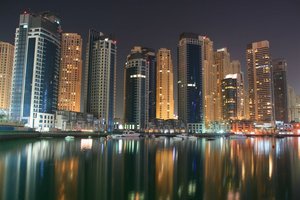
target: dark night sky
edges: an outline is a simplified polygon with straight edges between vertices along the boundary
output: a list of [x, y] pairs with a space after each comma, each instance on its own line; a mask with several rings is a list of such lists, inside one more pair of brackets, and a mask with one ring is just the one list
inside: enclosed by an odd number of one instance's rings
[[270, 40], [272, 58], [282, 57], [286, 58], [288, 63], [288, 82], [300, 93], [300, 86], [299, 81], [300, 69], [300, 3], [295, 0], [253, 0], [249, 1], [237, 0], [142, 0], [84, 0], [80, 1], [60, 0], [0, 0], [0, 40], [7, 41], [13, 43], [15, 30], [18, 23], [20, 13], [29, 9], [33, 12], [48, 10], [56, 13], [62, 18], [62, 27], [65, 32], [76, 32], [82, 34], [85, 43], [89, 27], [105, 33], [112, 33], [118, 38], [118, 80], [117, 90], [119, 102], [117, 106], [117, 115], [122, 117], [123, 109], [123, 68], [126, 57], [133, 45], [142, 45], [157, 49], [161, 47], [171, 48], [173, 55], [173, 62], [176, 67], [176, 50], [179, 34], [183, 32], [193, 32], [209, 36], [214, 42], [214, 49], [228, 47], [231, 54], [231, 58], [240, 60], [245, 70], [245, 52], [246, 44], [253, 41]]

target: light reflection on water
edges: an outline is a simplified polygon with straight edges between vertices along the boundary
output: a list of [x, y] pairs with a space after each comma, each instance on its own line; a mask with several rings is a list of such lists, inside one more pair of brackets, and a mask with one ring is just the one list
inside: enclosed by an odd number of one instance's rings
[[0, 199], [136, 199], [261, 199], [299, 199], [300, 171], [300, 140], [296, 138], [275, 139], [271, 138], [249, 138], [245, 140], [230, 140], [221, 138], [213, 141], [206, 141], [205, 139], [177, 141], [163, 138], [134, 140], [126, 139], [109, 140], [99, 139], [76, 139], [72, 141], [57, 139], [4, 141], [0, 141]]

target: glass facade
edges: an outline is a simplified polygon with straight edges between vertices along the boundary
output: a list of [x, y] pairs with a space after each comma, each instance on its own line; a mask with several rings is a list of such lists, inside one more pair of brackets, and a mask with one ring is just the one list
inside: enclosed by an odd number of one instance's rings
[[203, 75], [202, 71], [203, 63], [203, 41], [201, 36], [191, 33], [183, 33], [180, 37], [178, 48], [178, 119], [183, 121], [188, 127], [188, 132], [193, 133], [201, 133], [203, 130], [203, 118], [204, 114], [203, 103]]
[[148, 116], [149, 86], [149, 63], [147, 59], [147, 55], [142, 51], [142, 47], [134, 47], [131, 54], [127, 57], [127, 61], [125, 65], [125, 103], [124, 105], [125, 109], [124, 113], [125, 129], [143, 129], [147, 128], [148, 120]]
[[20, 15], [20, 26], [16, 29], [15, 50], [15, 57], [13, 74], [12, 95], [11, 106], [10, 111], [11, 119], [15, 120], [22, 121], [28, 126], [34, 128], [41, 128], [41, 129], [54, 127], [54, 114], [57, 108], [58, 83], [60, 56], [60, 30], [59, 19], [50, 13], [46, 12], [45, 13], [33, 14], [25, 13]]

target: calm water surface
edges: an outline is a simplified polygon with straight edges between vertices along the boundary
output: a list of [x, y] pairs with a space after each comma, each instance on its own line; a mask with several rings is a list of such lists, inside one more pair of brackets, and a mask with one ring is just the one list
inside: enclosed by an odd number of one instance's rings
[[281, 139], [265, 138], [249, 138], [245, 140], [231, 140], [222, 138], [211, 141], [204, 139], [178, 141], [163, 139], [115, 140], [93, 139], [76, 139], [72, 141], [67, 141], [63, 139], [55, 139], [0, 141], [0, 199], [26, 199], [30, 200], [39, 199], [137, 199], [160, 199], [164, 200], [183, 199], [300, 199], [300, 138], [285, 138]]

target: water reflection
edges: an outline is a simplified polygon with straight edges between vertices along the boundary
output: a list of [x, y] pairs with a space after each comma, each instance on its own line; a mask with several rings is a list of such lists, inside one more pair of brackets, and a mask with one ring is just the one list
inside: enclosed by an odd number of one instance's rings
[[68, 141], [55, 139], [28, 141], [6, 141], [0, 143], [0, 199], [150, 199], [283, 199], [300, 199], [298, 188], [300, 184], [300, 140], [296, 138], [275, 139], [271, 138], [249, 138], [245, 140], [230, 140], [221, 138], [213, 141], [206, 141], [205, 139], [177, 141], [170, 139], [160, 138], [158, 139], [133, 140], [125, 139], [121, 140], [87, 139]]

